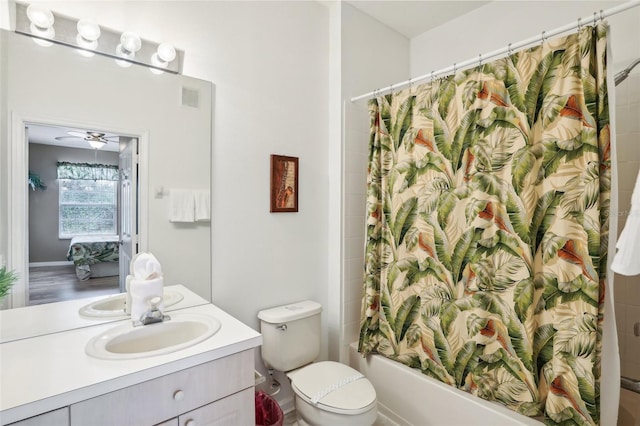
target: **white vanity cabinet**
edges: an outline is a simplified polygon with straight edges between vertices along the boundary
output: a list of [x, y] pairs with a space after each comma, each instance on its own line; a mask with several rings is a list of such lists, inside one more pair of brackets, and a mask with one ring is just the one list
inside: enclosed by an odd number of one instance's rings
[[250, 388], [242, 391], [210, 404], [179, 416], [178, 426], [222, 426], [255, 425], [254, 393], [254, 389]]
[[[262, 344], [262, 336], [258, 333], [211, 303], [184, 308], [181, 312], [216, 318], [222, 325], [214, 335], [192, 346], [160, 355], [108, 360], [91, 357], [86, 352], [87, 342], [127, 320], [112, 322], [8, 341], [0, 343], [0, 426], [130, 426], [226, 425], [239, 426], [254, 424], [255, 350]], [[23, 316], [28, 317], [34, 307], [26, 307]], [[0, 322], [5, 320], [0, 310]]]
[[194, 426], [215, 425], [254, 425], [254, 354], [252, 349], [241, 352], [112, 392], [70, 405], [70, 426], [103, 425], [176, 425], [175, 418], [182, 425]]

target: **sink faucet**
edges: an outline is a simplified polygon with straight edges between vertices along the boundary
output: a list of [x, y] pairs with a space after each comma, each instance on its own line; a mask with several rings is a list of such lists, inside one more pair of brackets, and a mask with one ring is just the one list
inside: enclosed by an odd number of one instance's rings
[[145, 325], [161, 322], [168, 320], [170, 320], [170, 316], [164, 315], [159, 306], [162, 301], [162, 297], [156, 296], [157, 297], [152, 297], [147, 300], [149, 304], [149, 309], [142, 314], [139, 320], [134, 320], [134, 326]]

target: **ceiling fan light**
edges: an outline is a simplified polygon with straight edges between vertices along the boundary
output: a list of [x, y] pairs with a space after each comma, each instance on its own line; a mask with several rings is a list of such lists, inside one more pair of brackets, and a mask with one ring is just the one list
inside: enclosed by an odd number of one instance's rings
[[94, 140], [90, 139], [91, 140], [87, 140], [87, 141], [91, 147], [97, 150], [103, 148], [106, 144], [106, 142], [98, 140]]

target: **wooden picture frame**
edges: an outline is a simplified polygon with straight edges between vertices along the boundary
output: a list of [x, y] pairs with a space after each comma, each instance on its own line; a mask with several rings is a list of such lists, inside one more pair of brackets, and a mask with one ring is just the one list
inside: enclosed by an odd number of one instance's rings
[[298, 186], [299, 162], [297, 157], [284, 156], [280, 155], [271, 155], [270, 184], [270, 212], [274, 213], [281, 212], [298, 212], [298, 200], [299, 188]]

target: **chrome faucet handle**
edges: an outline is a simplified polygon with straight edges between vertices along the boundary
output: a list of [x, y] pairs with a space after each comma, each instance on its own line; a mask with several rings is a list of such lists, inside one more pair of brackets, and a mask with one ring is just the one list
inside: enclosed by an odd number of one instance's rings
[[148, 298], [147, 301], [149, 304], [149, 309], [141, 316], [139, 321], [134, 321], [134, 326], [145, 325], [166, 321], [171, 319], [169, 315], [164, 315], [162, 311], [159, 306], [163, 299], [159, 296]]

